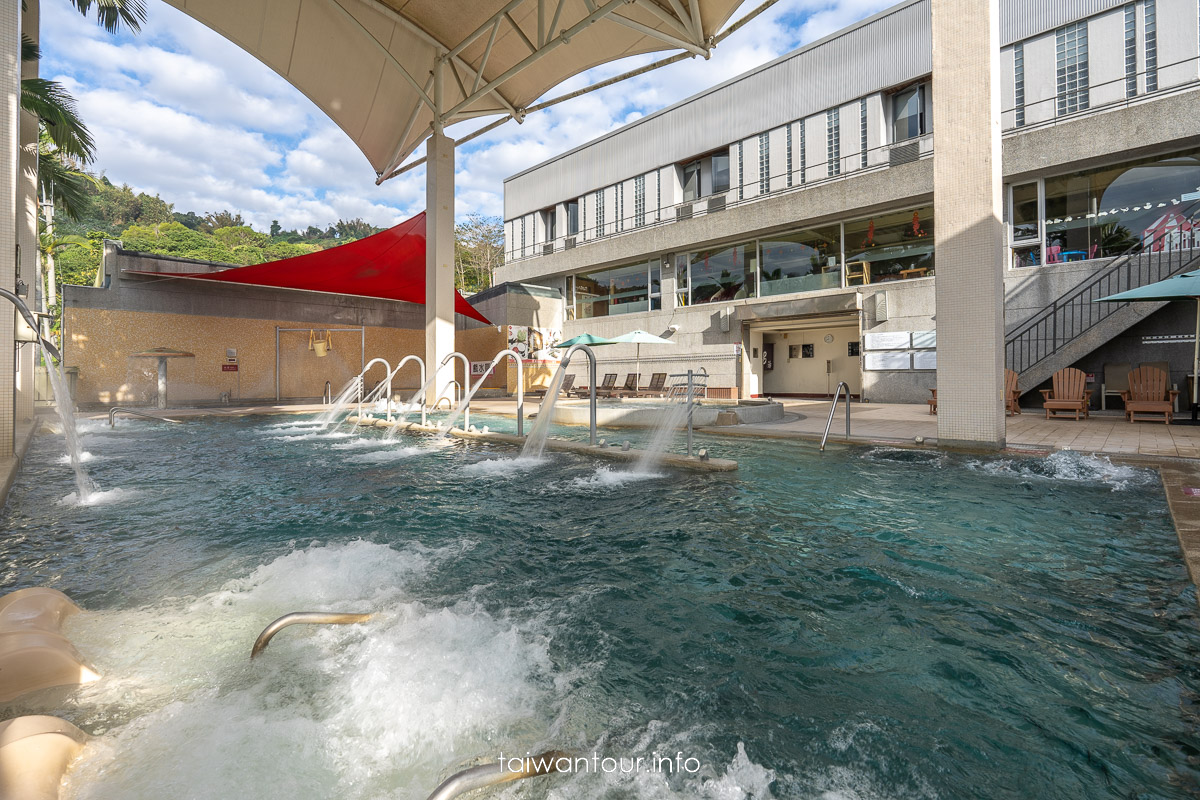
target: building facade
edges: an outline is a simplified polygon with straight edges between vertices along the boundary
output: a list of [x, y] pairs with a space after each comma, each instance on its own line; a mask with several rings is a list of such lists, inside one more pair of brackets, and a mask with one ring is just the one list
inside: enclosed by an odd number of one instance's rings
[[[711, 384], [740, 395], [825, 396], [842, 380], [855, 394], [876, 402], [923, 402], [936, 382], [936, 220], [933, 213], [934, 132], [930, 1], [911, 0], [505, 180], [506, 263], [497, 278], [557, 288], [565, 298], [564, 334], [614, 335], [638, 328], [671, 337], [677, 346], [641, 351], [643, 374], [704, 366]], [[1196, 0], [1063, 0], [1002, 0], [1000, 67], [1006, 224], [1005, 314], [1010, 366], [1020, 373], [1022, 390], [1032, 390], [1063, 365], [1080, 364], [1151, 315], [1160, 313], [1164, 332], [1174, 332], [1177, 316], [1151, 304], [1084, 323], [1059, 306], [1074, 293], [1085, 310], [1107, 274], [1144, 282], [1189, 267], [1198, 241], [1192, 230], [1200, 208], [1200, 7]], [[1191, 341], [1164, 341], [1156, 355], [1171, 363], [1174, 382], [1183, 383]], [[613, 346], [602, 354], [607, 364], [634, 371], [635, 352]]]

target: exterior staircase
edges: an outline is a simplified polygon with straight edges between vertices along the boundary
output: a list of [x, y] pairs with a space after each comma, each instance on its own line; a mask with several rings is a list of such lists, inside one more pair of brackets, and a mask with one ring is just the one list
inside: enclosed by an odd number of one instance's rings
[[[1164, 306], [1165, 302], [1109, 303], [1094, 302], [1100, 298], [1162, 280], [1200, 267], [1200, 248], [1154, 250], [1158, 238], [1138, 244], [1021, 323], [1005, 336], [1006, 365], [1019, 374], [1019, 385], [1029, 391], [1046, 381], [1058, 370], [1067, 367]], [[1200, 205], [1196, 203], [1183, 213], [1191, 219]]]

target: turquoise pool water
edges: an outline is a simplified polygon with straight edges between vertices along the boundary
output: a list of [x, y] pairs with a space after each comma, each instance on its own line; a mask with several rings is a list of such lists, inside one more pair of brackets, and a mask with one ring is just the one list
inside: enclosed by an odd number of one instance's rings
[[[38, 437], [4, 513], [3, 588], [56, 585], [93, 612], [70, 622], [68, 632], [105, 678], [79, 691], [30, 697], [4, 713], [57, 712], [98, 736], [67, 780], [71, 798], [424, 798], [450, 769], [473, 761], [558, 746], [589, 757], [696, 759], [674, 774], [596, 770], [506, 788], [499, 796], [557, 798], [1188, 798], [1200, 791], [1197, 697], [1200, 620], [1156, 474], [1066, 453], [1045, 459], [985, 459], [882, 448], [816, 449], [804, 443], [702, 438], [716, 455], [740, 461], [737, 474], [667, 473], [648, 479], [562, 453], [529, 465], [508, 448], [404, 436], [387, 445], [378, 431], [328, 436], [290, 417], [197, 420], [178, 427], [135, 421], [82, 427], [88, 467], [104, 493], [92, 507], [58, 503], [74, 490], [59, 437]], [[287, 629], [253, 665], [247, 655], [258, 630], [281, 613], [317, 609], [381, 612], [365, 626]], [[504, 430], [511, 422], [473, 416], [473, 422]]]

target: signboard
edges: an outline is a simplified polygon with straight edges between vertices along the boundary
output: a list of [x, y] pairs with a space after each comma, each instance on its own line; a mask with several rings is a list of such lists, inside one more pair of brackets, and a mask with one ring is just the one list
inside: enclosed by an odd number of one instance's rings
[[524, 360], [561, 360], [562, 351], [555, 347], [562, 339], [562, 330], [511, 325], [507, 327], [507, 344], [509, 349], [513, 349]]
[[893, 353], [885, 352], [872, 352], [864, 355], [864, 370], [910, 370], [910, 354], [906, 352]]
[[936, 351], [913, 352], [913, 370], [936, 370], [937, 366], [937, 355]]
[[907, 349], [910, 345], [911, 332], [882, 332], [880, 333], [868, 333], [864, 335], [864, 350], [896, 350]]
[[912, 347], [918, 349], [931, 349], [936, 348], [936, 331], [916, 331], [912, 333]]
[[479, 377], [485, 374], [492, 362], [490, 361], [483, 361], [479, 362], [471, 362], [471, 377]]
[[231, 364], [227, 363], [221, 365], [222, 371], [225, 372], [238, 372], [239, 364]]

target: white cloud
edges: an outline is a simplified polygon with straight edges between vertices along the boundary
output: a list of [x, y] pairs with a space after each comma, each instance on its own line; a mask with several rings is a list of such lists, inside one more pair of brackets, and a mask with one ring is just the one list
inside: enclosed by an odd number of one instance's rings
[[[97, 143], [96, 167], [113, 179], [174, 203], [177, 211], [236, 210], [261, 230], [277, 219], [286, 228], [328, 224], [339, 218], [361, 217], [376, 225], [391, 225], [423, 209], [425, 172], [421, 167], [376, 186], [372, 169], [358, 148], [325, 115], [277, 74], [219, 35], [164, 3], [149, 3], [149, 19], [140, 35], [112, 37], [77, 13], [66, 0], [42, 0], [42, 74], [62, 80], [75, 95]], [[756, 66], [888, 6], [888, 0], [783, 0], [720, 45], [710, 60], [691, 59], [528, 116], [523, 126], [510, 122], [459, 149], [457, 162], [457, 213], [501, 214], [504, 178]], [[663, 56], [659, 54], [625, 59], [571, 78], [548, 94], [552, 97]], [[454, 127], [451, 135], [460, 136], [487, 123], [486, 119]]]

